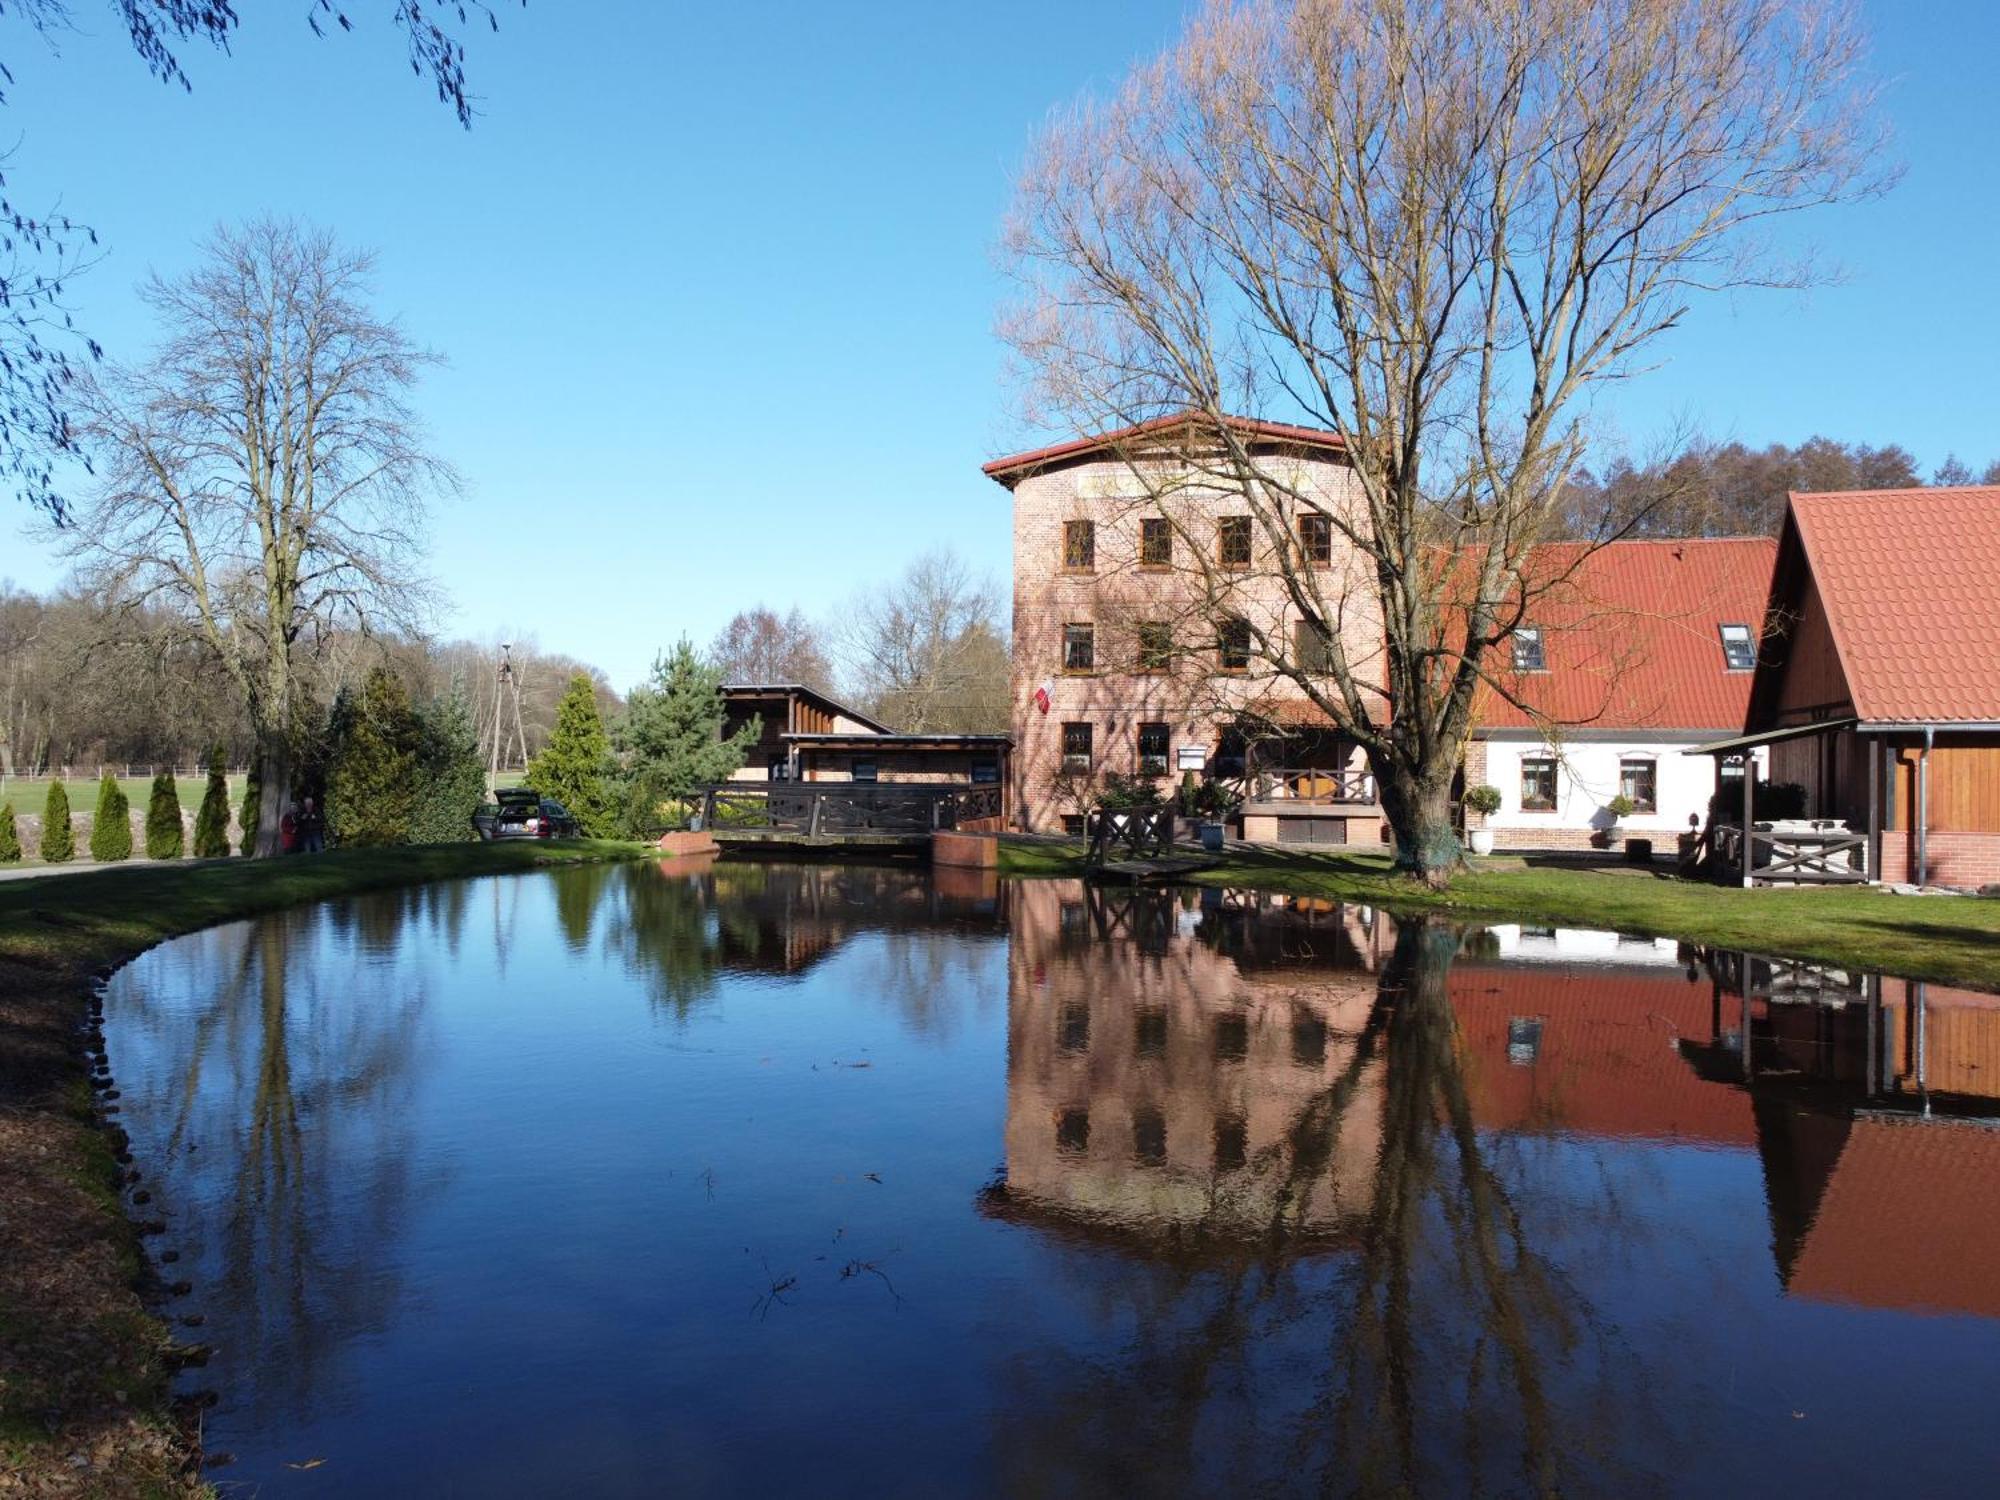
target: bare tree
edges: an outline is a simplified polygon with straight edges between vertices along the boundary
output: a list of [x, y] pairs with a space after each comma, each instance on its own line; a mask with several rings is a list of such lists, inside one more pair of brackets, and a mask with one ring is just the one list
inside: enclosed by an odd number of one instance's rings
[[[1216, 0], [1168, 54], [1136, 72], [1112, 101], [1082, 106], [1047, 130], [1023, 172], [1009, 238], [1025, 293], [1008, 329], [1034, 380], [1034, 401], [1079, 432], [1103, 432], [1178, 409], [1197, 414], [1173, 466], [1155, 466], [1156, 446], [1131, 459], [1139, 490], [1227, 499], [1251, 527], [1252, 564], [1202, 570], [1188, 580], [1218, 634], [1244, 635], [1250, 670], [1290, 684], [1367, 753], [1404, 867], [1439, 885], [1461, 858], [1448, 800], [1480, 687], [1508, 691], [1487, 661], [1559, 578], [1537, 568], [1535, 546], [1556, 527], [1597, 393], [1635, 372], [1703, 290], [1806, 283], [1812, 266], [1783, 262], [1757, 232], [1771, 217], [1871, 190], [1876, 131], [1856, 27], [1837, 5], [1782, 0]], [[1222, 419], [1239, 408], [1335, 431], [1345, 446], [1351, 481], [1338, 495], [1295, 482], [1296, 468]], [[1304, 562], [1301, 522], [1326, 529], [1350, 567]], [[1181, 555], [1215, 559], [1214, 536]]]
[[[65, 298], [69, 283], [98, 258], [95, 232], [58, 211], [39, 212], [16, 204], [4, 171], [0, 171], [0, 222], [10, 226], [0, 250], [0, 482], [9, 483], [29, 505], [60, 522], [68, 512], [55, 469], [59, 460], [89, 461], [81, 443], [74, 400], [78, 379], [102, 357], [100, 345], [77, 328]], [[193, 90], [179, 57], [186, 44], [206, 44], [226, 54], [242, 20], [238, 10], [223, 0], [100, 0], [149, 73], [161, 83]], [[394, 0], [388, 19], [402, 39], [412, 73], [431, 82], [438, 96], [469, 129], [475, 112], [468, 88], [463, 30], [481, 21], [497, 31], [498, 15], [482, 0], [439, 5], [416, 0]], [[15, 0], [0, 8], [0, 17], [51, 42], [74, 26], [71, 0]], [[316, 35], [354, 30], [354, 22], [330, 0], [300, 0], [303, 17]], [[16, 47], [8, 46], [9, 65], [0, 65], [0, 106], [22, 63]]]
[[146, 366], [111, 371], [92, 386], [86, 440], [105, 477], [74, 529], [61, 534], [100, 592], [127, 607], [169, 612], [229, 677], [253, 730], [262, 788], [256, 851], [273, 853], [308, 699], [304, 667], [342, 632], [421, 629], [429, 596], [421, 568], [423, 518], [432, 496], [456, 489], [456, 473], [427, 451], [406, 397], [431, 357], [368, 307], [369, 255], [341, 249], [328, 233], [284, 220], [217, 231], [198, 270], [174, 280], [153, 279], [144, 295], [164, 323], [164, 345]]
[[863, 594], [846, 613], [837, 646], [862, 705], [897, 729], [915, 733], [986, 732], [1004, 729], [1008, 720], [1009, 670], [1006, 641], [1000, 625], [998, 594], [989, 580], [976, 577], [966, 562], [946, 548], [916, 558], [896, 581]]
[[707, 653], [710, 663], [723, 673], [724, 682], [755, 683], [800, 683], [824, 692], [830, 687], [834, 674], [821, 644], [822, 633], [795, 607], [783, 616], [761, 604], [734, 616], [712, 642]]

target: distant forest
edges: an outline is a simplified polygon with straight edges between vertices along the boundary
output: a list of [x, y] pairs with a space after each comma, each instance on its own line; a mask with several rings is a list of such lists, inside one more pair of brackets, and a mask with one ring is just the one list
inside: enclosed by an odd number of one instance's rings
[[1776, 535], [1782, 521], [1788, 492], [1902, 488], [1926, 485], [2000, 484], [2000, 460], [1977, 472], [1953, 456], [1926, 478], [1910, 451], [1894, 444], [1876, 447], [1816, 436], [1792, 448], [1780, 443], [1757, 449], [1738, 443], [1697, 447], [1671, 460], [1638, 468], [1623, 459], [1572, 482], [1564, 529], [1576, 537]]

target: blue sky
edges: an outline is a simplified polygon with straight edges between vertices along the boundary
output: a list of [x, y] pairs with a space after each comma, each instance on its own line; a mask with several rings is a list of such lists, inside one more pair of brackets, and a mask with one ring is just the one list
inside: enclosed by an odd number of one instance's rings
[[[149, 269], [180, 270], [213, 223], [269, 211], [309, 216], [380, 252], [380, 303], [450, 361], [420, 393], [436, 447], [464, 471], [470, 492], [437, 514], [433, 568], [451, 597], [451, 634], [526, 636], [602, 665], [622, 689], [679, 633], [705, 641], [734, 610], [761, 601], [822, 615], [930, 545], [952, 545], [1005, 583], [1009, 558], [1007, 496], [978, 473], [981, 460], [1033, 440], [1016, 415], [991, 325], [1001, 286], [992, 251], [1023, 145], [1049, 110], [1167, 43], [1182, 4], [1017, 0], [1005, 5], [744, 3], [700, 8], [668, 0], [500, 5], [501, 32], [473, 35], [470, 65], [484, 112], [468, 134], [403, 66], [384, 0], [351, 0], [357, 34], [317, 42], [303, 24], [304, 2], [253, 5], [231, 60], [187, 49], [192, 96], [150, 82], [99, 0], [73, 0], [84, 28], [49, 56], [7, 16], [0, 37], [19, 81], [0, 119], [20, 141], [9, 173], [18, 202], [61, 204], [96, 225], [108, 254], [75, 293], [80, 312], [114, 355], [142, 351], [150, 334], [131, 288]], [[1978, 466], [2000, 455], [2000, 302], [1990, 287], [2000, 224], [2000, 135], [1989, 98], [2000, 6], [1963, 2], [1869, 7], [1906, 179], [1888, 199], [1818, 215], [1806, 229], [1848, 272], [1837, 287], [1710, 300], [1660, 349], [1666, 363], [1618, 393], [1611, 416], [1634, 448], [1681, 421], [1754, 443], [1828, 435], [1909, 445], [1929, 467], [1953, 450]], [[57, 582], [61, 564], [25, 534], [20, 512], [0, 518], [0, 576], [37, 589]]]

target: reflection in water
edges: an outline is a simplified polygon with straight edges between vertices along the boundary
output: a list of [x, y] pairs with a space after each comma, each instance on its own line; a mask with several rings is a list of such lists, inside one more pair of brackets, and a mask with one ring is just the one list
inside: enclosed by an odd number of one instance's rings
[[[983, 1200], [988, 1213], [1136, 1255], [1143, 1264], [1105, 1314], [1138, 1325], [1124, 1368], [1108, 1376], [1101, 1359], [1051, 1380], [1072, 1362], [1057, 1348], [1018, 1363], [1022, 1409], [1007, 1414], [1007, 1449], [1052, 1463], [1015, 1475], [1026, 1487], [1112, 1491], [1198, 1473], [1382, 1492], [1487, 1483], [1553, 1491], [1571, 1467], [1604, 1478], [1603, 1456], [1558, 1431], [1549, 1384], [1585, 1371], [1590, 1310], [1526, 1231], [1511, 1150], [1483, 1132], [1448, 982], [1460, 935], [1443, 924], [1327, 905], [1211, 895], [1207, 908], [1184, 912], [1173, 895], [1024, 885], [1015, 894], [1006, 1176]], [[1242, 1399], [1286, 1415], [1289, 1441], [1274, 1447], [1261, 1427], [1226, 1436], [1225, 1408]], [[1053, 1452], [1031, 1435], [1053, 1421], [1077, 1438]], [[1283, 1348], [1282, 1378], [1266, 1391], [1270, 1351]], [[1597, 1222], [1616, 1229], [1615, 1204]]]
[[109, 1002], [110, 1044], [137, 1152], [215, 1348], [212, 1440], [259, 1491], [654, 1494], [842, 1490], [860, 1493], [1702, 1493], [1885, 1485], [1960, 1490], [2000, 1459], [1982, 1399], [2000, 1364], [2000, 1133], [1967, 1119], [1996, 1114], [2000, 999], [1594, 934], [1453, 927], [1339, 904], [1211, 891], [1110, 891], [893, 868], [673, 863], [576, 869], [361, 898], [178, 940], [121, 973]]
[[175, 943], [158, 986], [132, 987], [123, 996], [118, 1028], [126, 1115], [163, 1197], [177, 1209], [176, 1238], [188, 1271], [216, 1289], [201, 1336], [224, 1353], [217, 1374], [257, 1372], [252, 1397], [261, 1416], [296, 1416], [308, 1406], [340, 1348], [393, 1318], [400, 1290], [380, 1255], [422, 1181], [404, 1129], [404, 1110], [425, 1051], [424, 977], [409, 966], [387, 961], [408, 926], [454, 942], [462, 906], [449, 893], [405, 892], [365, 896], [345, 905], [337, 921], [308, 912], [220, 929]]

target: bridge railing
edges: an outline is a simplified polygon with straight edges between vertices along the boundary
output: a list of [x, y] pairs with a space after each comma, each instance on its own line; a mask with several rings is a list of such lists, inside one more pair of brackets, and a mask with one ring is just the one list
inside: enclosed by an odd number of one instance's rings
[[1092, 865], [1101, 865], [1115, 859], [1144, 859], [1161, 857], [1172, 847], [1176, 812], [1170, 803], [1157, 806], [1113, 809], [1100, 807], [1091, 810], [1087, 822], [1088, 845], [1085, 862]]
[[859, 834], [917, 834], [956, 829], [975, 823], [998, 822], [1004, 810], [999, 786], [950, 783], [763, 782], [726, 782], [697, 788], [681, 804], [683, 824], [691, 826], [697, 817], [702, 827], [714, 832], [765, 831], [829, 838]]

